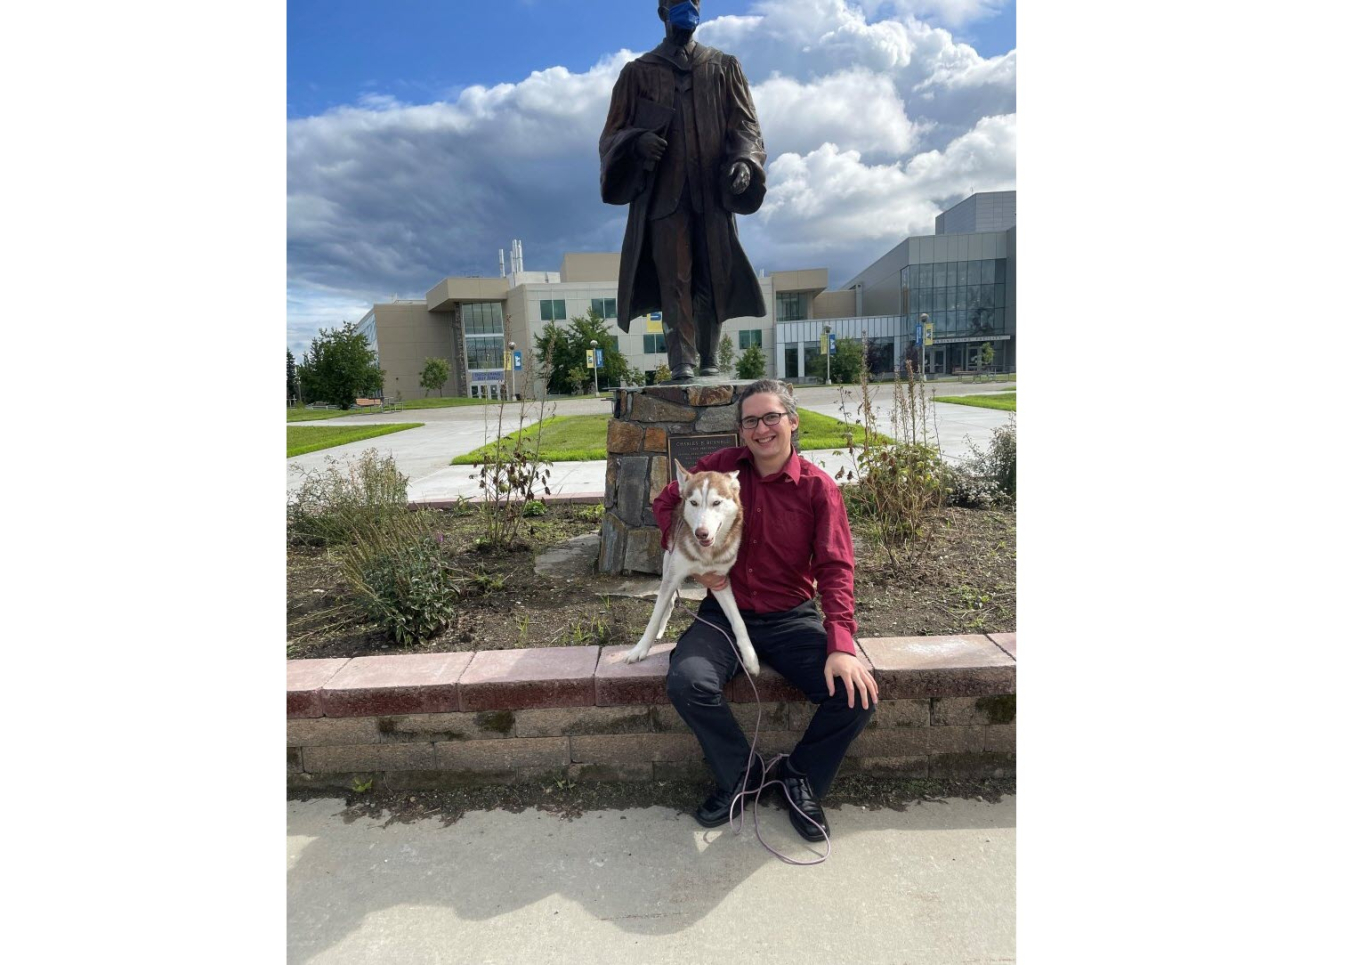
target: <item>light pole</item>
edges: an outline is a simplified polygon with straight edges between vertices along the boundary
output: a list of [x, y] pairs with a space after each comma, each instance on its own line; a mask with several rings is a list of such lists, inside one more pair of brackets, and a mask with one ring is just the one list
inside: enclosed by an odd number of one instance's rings
[[592, 350], [592, 361], [595, 379], [595, 395], [598, 396], [598, 377], [599, 365], [595, 353], [598, 344], [597, 340], [593, 339], [590, 342]]
[[920, 315], [921, 333], [920, 343], [921, 353], [921, 381], [926, 382], [926, 359], [927, 355], [926, 348], [927, 328], [929, 317], [926, 313]]
[[831, 332], [831, 328], [828, 324], [823, 327], [825, 338], [823, 346], [827, 362], [827, 376], [825, 382], [827, 386], [831, 384], [830, 369], [829, 336]]
[[507, 344], [510, 351], [511, 392], [512, 400], [516, 399], [515, 398], [514, 361], [514, 356], [516, 343], [512, 341]]

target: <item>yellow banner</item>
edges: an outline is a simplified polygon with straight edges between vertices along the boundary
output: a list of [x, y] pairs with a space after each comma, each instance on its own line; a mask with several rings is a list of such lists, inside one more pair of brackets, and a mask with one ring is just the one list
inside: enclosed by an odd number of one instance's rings
[[663, 334], [663, 323], [659, 320], [652, 320], [650, 316], [646, 316], [646, 334]]
[[586, 349], [586, 367], [589, 369], [594, 369], [595, 365], [594, 350], [590, 349]]
[[933, 343], [933, 324], [930, 322], [924, 324], [924, 340], [923, 344], [930, 347]]

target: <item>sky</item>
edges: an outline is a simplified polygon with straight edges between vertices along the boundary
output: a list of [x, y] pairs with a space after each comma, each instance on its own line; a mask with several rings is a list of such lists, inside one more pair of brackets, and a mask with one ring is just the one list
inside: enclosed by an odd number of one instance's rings
[[[497, 275], [497, 251], [521, 239], [527, 270], [558, 271], [564, 251], [619, 251], [627, 209], [600, 202], [597, 143], [613, 85], [624, 63], [657, 45], [664, 35], [654, 0], [500, 0], [496, 3], [332, 0], [290, 0], [287, 16], [287, 346], [299, 358], [319, 329], [359, 320], [375, 301], [421, 297], [446, 275]], [[757, 270], [826, 268], [836, 288], [911, 234], [932, 234], [934, 216], [972, 192], [1015, 188], [1016, 120], [1015, 1], [1005, 0], [705, 0], [695, 40], [737, 56], [751, 84], [768, 154], [766, 199], [758, 214], [737, 218], [741, 241]]]

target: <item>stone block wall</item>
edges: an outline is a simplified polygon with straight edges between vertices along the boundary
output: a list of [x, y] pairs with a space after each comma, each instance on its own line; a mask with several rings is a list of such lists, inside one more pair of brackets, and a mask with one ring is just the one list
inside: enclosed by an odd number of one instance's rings
[[613, 419], [608, 428], [605, 515], [602, 522], [599, 571], [606, 574], [637, 573], [661, 573], [660, 535], [650, 504], [671, 479], [674, 468], [668, 465], [667, 444], [670, 436], [736, 431], [734, 407], [750, 381], [616, 388]]
[[[614, 781], [711, 779], [697, 741], [666, 699], [664, 683], [671, 643], [665, 643], [638, 665], [623, 663], [626, 647], [576, 647], [288, 661], [287, 769], [290, 786], [344, 789], [369, 778], [392, 789], [430, 788], [469, 783], [510, 783], [560, 779]], [[852, 746], [839, 773], [921, 777], [1009, 775], [1015, 770], [1015, 635], [1001, 633], [1002, 643], [980, 635], [921, 638], [864, 638], [858, 651], [877, 679], [881, 697], [873, 720]], [[767, 667], [755, 682], [760, 704], [743, 676], [728, 687], [727, 700], [748, 736], [759, 723], [759, 745], [766, 755], [790, 751], [804, 731], [815, 708], [783, 678]]]

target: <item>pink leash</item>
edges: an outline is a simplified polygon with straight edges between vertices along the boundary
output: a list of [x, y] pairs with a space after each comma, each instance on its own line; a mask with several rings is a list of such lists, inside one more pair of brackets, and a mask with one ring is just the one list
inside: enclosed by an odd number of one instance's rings
[[[757, 706], [757, 716], [755, 729], [740, 791], [733, 798], [731, 808], [733, 833], [740, 835], [743, 826], [744, 814], [744, 799], [753, 793], [754, 815], [754, 827], [757, 838], [763, 847], [783, 862], [800, 866], [809, 866], [823, 863], [831, 854], [831, 845], [825, 828], [804, 812], [793, 802], [784, 782], [777, 779], [764, 783], [752, 791], [747, 789], [751, 764], [758, 758], [762, 769], [761, 779], [773, 765], [787, 758], [787, 754], [777, 754], [766, 764], [761, 756], [755, 751], [762, 717], [762, 705], [751, 675], [746, 670], [733, 638], [721, 627], [699, 616], [685, 607], [677, 592], [675, 598], [683, 609], [695, 619], [717, 629], [728, 641], [740, 667], [750, 684]], [[814, 860], [803, 861], [788, 857], [777, 851], [763, 839], [758, 822], [759, 796], [765, 788], [775, 784], [782, 785], [784, 800], [806, 820], [817, 827], [824, 836], [827, 849], [825, 854]], [[740, 803], [740, 821], [735, 821], [736, 803]]]

